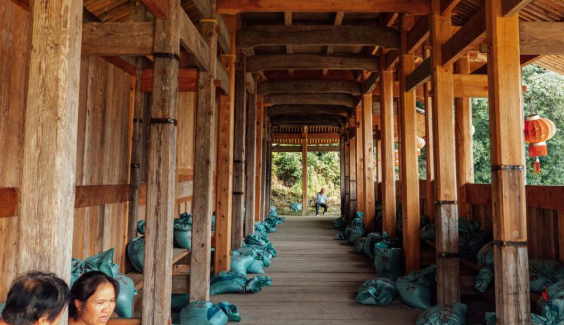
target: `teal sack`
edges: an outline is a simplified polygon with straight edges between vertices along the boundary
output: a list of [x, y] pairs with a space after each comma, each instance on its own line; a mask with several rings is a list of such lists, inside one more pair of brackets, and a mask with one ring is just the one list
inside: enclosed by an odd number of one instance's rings
[[495, 325], [497, 324], [497, 320], [496, 313], [494, 312], [487, 312], [485, 315], [485, 324], [488, 325]]
[[272, 225], [269, 221], [272, 219], [268, 219], [264, 224], [264, 227], [266, 231], [266, 233], [274, 233], [276, 230], [276, 223], [275, 221]]
[[86, 272], [91, 271], [99, 271], [111, 277], [116, 278], [119, 274], [119, 266], [114, 263], [114, 249], [112, 248], [108, 250], [92, 256], [88, 258], [84, 262], [86, 267], [85, 270]]
[[171, 299], [171, 310], [178, 312], [179, 312], [185, 307], [190, 304], [189, 303], [189, 294], [172, 294]]
[[265, 273], [264, 269], [264, 265], [262, 261], [260, 260], [254, 260], [252, 264], [248, 267], [247, 272], [247, 273], [252, 274], [263, 274]]
[[381, 242], [385, 243], [389, 248], [399, 248], [399, 241], [395, 238], [389, 236], [386, 232], [380, 233], [373, 232], [367, 235], [364, 247], [364, 251], [365, 255], [372, 259], [376, 258], [375, 257], [375, 244]]
[[233, 272], [243, 275], [247, 275], [247, 269], [252, 265], [255, 260], [254, 257], [247, 255], [238, 255], [234, 256], [231, 256], [231, 266], [230, 270]]
[[292, 211], [297, 212], [301, 211], [302, 209], [302, 204], [300, 203], [291, 203], [290, 206], [289, 206]]
[[118, 297], [116, 299], [115, 312], [118, 316], [122, 317], [129, 318], [133, 316], [133, 298], [137, 293], [133, 280], [125, 275], [120, 275], [114, 279], [116, 279], [120, 285], [120, 289]]
[[560, 280], [546, 288], [541, 297], [538, 301], [538, 305], [542, 308], [546, 305], [551, 303], [556, 300], [563, 300], [564, 302], [564, 280]]
[[211, 225], [211, 230], [214, 231], [215, 231], [216, 222], [216, 218], [215, 214], [216, 213], [212, 214]]
[[75, 282], [81, 275], [85, 273], [85, 266], [84, 262], [78, 259], [74, 258], [72, 258], [71, 267], [71, 278], [70, 285], [71, 289], [72, 287]]
[[416, 325], [465, 325], [466, 321], [467, 305], [459, 303], [453, 303], [455, 304], [438, 305], [430, 308], [425, 311], [419, 316], [417, 320]]
[[357, 212], [356, 215], [351, 224], [351, 230], [350, 234], [348, 238], [348, 243], [352, 245], [353, 245], [365, 234], [364, 225], [364, 213], [362, 212]]
[[190, 215], [183, 215], [182, 217], [174, 220], [173, 228], [174, 230], [173, 236], [174, 240], [174, 246], [180, 248], [191, 250], [191, 244], [192, 218], [190, 218]]
[[228, 322], [228, 318], [224, 311], [219, 307], [207, 301], [195, 301], [182, 309], [180, 316], [181, 325], [223, 325]]
[[359, 291], [356, 298], [356, 301], [361, 304], [368, 305], [378, 305], [380, 306], [389, 305], [397, 295], [397, 290], [395, 284], [390, 280], [386, 278], [379, 278], [371, 280], [365, 282], [359, 287]]
[[542, 307], [542, 315], [531, 314], [531, 324], [536, 325], [560, 325], [564, 324], [564, 300], [558, 299], [552, 301], [546, 302]]
[[272, 206], [271, 205], [270, 210], [268, 217], [278, 217], [277, 211], [276, 207]]
[[272, 285], [272, 280], [266, 276], [257, 276], [251, 279], [248, 278], [244, 275], [227, 271], [225, 271], [213, 276], [210, 280], [210, 295], [229, 293], [241, 293], [250, 292], [252, 293], [259, 292], [263, 287]]
[[464, 254], [471, 255], [476, 254], [485, 244], [491, 240], [491, 235], [485, 231], [480, 229], [481, 223], [478, 221], [470, 221], [464, 217], [460, 217], [458, 221], [459, 239], [459, 250], [460, 254]]
[[245, 291], [253, 293], [261, 291], [263, 287], [268, 286], [272, 286], [272, 280], [270, 277], [266, 276], [255, 276], [255, 277], [249, 280], [245, 286]]
[[418, 272], [411, 272], [409, 275], [398, 278], [396, 284], [401, 301], [405, 304], [411, 307], [425, 310], [432, 306], [432, 292], [434, 291], [436, 270], [435, 265], [432, 265]]
[[227, 316], [229, 321], [239, 322], [241, 321], [241, 317], [238, 310], [237, 306], [233, 305], [228, 302], [221, 302], [216, 304], [216, 306], [220, 308]]
[[530, 290], [534, 292], [541, 292], [547, 287], [561, 280], [564, 280], [564, 264], [559, 261], [553, 260], [530, 260], [529, 274], [530, 276]]
[[265, 224], [261, 222], [255, 222], [255, 233], [263, 237], [267, 237], [267, 232]]
[[340, 232], [340, 233], [336, 235], [336, 238], [340, 240], [347, 240], [349, 237], [351, 233], [352, 229], [350, 225], [347, 225], [344, 230]]
[[435, 241], [436, 236], [435, 235], [435, 224], [428, 224], [421, 229], [421, 232], [420, 237], [421, 241]]
[[366, 237], [362, 237], [354, 243], [354, 250], [359, 253], [365, 252], [364, 251], [364, 247], [366, 239]]
[[487, 266], [480, 269], [475, 281], [475, 289], [478, 291], [483, 293], [486, 292], [489, 286], [494, 280], [494, 273], [492, 268], [488, 266]]
[[144, 220], [140, 220], [137, 224], [137, 232], [142, 235], [145, 235], [146, 223], [146, 221]]
[[376, 269], [376, 273], [378, 277], [387, 278], [394, 281], [403, 274], [403, 256], [402, 249], [398, 248], [388, 248], [387, 244], [380, 242], [375, 245], [375, 255], [374, 264]]
[[136, 272], [143, 273], [144, 259], [144, 237], [136, 237], [128, 244], [127, 249], [127, 254], [133, 268]]
[[1, 314], [5, 307], [5, 302], [1, 303], [0, 304], [0, 317], [1, 319]]
[[346, 225], [346, 221], [344, 220], [344, 216], [340, 216], [340, 217], [336, 219], [333, 223], [333, 228], [338, 229], [343, 229]]

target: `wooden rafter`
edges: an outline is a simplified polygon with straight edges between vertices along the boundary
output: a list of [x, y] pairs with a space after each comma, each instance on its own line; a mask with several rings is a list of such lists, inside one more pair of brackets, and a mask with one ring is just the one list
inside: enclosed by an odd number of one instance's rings
[[82, 39], [82, 55], [109, 55], [116, 56], [120, 55], [141, 56], [148, 55], [153, 52], [153, 45], [154, 23], [150, 22], [121, 22], [117, 23], [113, 22], [90, 22], [83, 24]]
[[453, 63], [470, 50], [485, 40], [486, 25], [485, 14], [485, 9], [482, 8], [448, 40], [442, 45], [442, 61], [443, 65], [449, 64]]
[[[309, 133], [308, 138], [312, 140], [327, 139], [331, 139], [338, 140], [340, 136], [338, 132], [334, 132], [330, 133]], [[302, 134], [300, 133], [282, 133], [274, 132], [271, 136], [272, 139], [303, 139]]]
[[[345, 14], [344, 12], [336, 12], [334, 21], [334, 25], [337, 26], [341, 25], [344, 18]], [[328, 54], [332, 54], [334, 50], [334, 46], [333, 45], [329, 45], [328, 47], [327, 45], [326, 53]], [[329, 70], [324, 68], [322, 73], [324, 76], [327, 75], [327, 74]]]
[[430, 58], [427, 58], [408, 76], [406, 81], [407, 91], [411, 91], [429, 81], [431, 77], [431, 62]]
[[179, 11], [180, 37], [180, 44], [190, 55], [196, 66], [202, 71], [208, 72], [211, 64], [210, 60], [211, 56], [210, 53], [211, 49], [210, 48], [200, 33], [183, 10]]
[[417, 22], [409, 32], [407, 33], [406, 38], [407, 45], [406, 46], [407, 53], [412, 53], [415, 49], [420, 47], [427, 38], [428, 40], [430, 30], [429, 29], [429, 20], [427, 16], [422, 16]]
[[269, 116], [294, 115], [302, 115], [306, 117], [313, 115], [341, 115], [348, 116], [350, 113], [350, 108], [345, 106], [329, 105], [275, 105], [268, 108], [267, 112]]
[[285, 80], [275, 80], [258, 83], [258, 94], [263, 95], [278, 93], [335, 93], [357, 95], [361, 95], [361, 84], [354, 81], [317, 80], [299, 80], [295, 81]]
[[[312, 146], [308, 145], [307, 147], [307, 151], [310, 152], [334, 152], [339, 151], [339, 147], [337, 146], [326, 145], [322, 146]], [[302, 150], [302, 146], [273, 146], [272, 148], [272, 152], [301, 152]]]
[[554, 55], [564, 55], [564, 42], [562, 41], [564, 38], [564, 22], [520, 22], [520, 53], [526, 55], [541, 55], [545, 54]]
[[272, 94], [265, 96], [264, 101], [265, 104], [278, 105], [288, 104], [295, 105], [339, 105], [352, 108], [354, 105], [354, 99], [352, 95], [346, 94], [337, 94], [327, 93], [325, 94]]
[[141, 0], [156, 18], [163, 19], [168, 19], [169, 15], [168, 16], [169, 8], [169, 1], [167, 0]]

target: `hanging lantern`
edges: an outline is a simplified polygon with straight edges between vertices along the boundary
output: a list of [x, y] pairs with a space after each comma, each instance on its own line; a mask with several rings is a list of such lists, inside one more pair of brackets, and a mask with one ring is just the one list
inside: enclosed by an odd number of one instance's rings
[[529, 144], [529, 153], [530, 157], [535, 157], [535, 161], [534, 165], [536, 174], [540, 173], [540, 165], [539, 156], [545, 156], [548, 154], [546, 141], [550, 140], [556, 134], [556, 128], [553, 122], [546, 118], [542, 118], [537, 114], [525, 117], [525, 142]]
[[422, 137], [417, 136], [417, 154], [420, 155], [421, 155], [421, 149], [425, 146], [426, 142]]
[[395, 166], [399, 166], [399, 154], [397, 149], [394, 150]]

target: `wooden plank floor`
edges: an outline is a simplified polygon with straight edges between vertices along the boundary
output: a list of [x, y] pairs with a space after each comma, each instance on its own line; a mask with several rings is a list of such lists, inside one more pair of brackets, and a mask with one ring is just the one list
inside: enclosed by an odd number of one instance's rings
[[228, 301], [238, 306], [242, 317], [241, 325], [344, 325], [413, 324], [421, 311], [405, 307], [396, 299], [390, 306], [364, 306], [355, 302], [358, 286], [363, 282], [376, 276], [369, 260], [342, 241], [335, 240], [336, 229], [332, 229], [332, 222], [335, 218], [298, 217], [290, 216], [284, 224], [280, 225], [275, 233], [269, 235], [278, 253], [277, 257], [272, 260], [272, 265], [266, 269], [267, 273], [273, 280], [273, 286], [264, 288], [261, 292], [253, 294], [232, 294], [211, 296], [213, 302]]

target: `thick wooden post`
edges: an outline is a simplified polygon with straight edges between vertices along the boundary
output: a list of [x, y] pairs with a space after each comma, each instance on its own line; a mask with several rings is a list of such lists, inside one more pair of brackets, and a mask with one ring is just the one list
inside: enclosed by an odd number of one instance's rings
[[244, 220], [245, 182], [245, 151], [246, 119], [246, 100], [247, 94], [245, 80], [244, 58], [242, 58], [243, 64], [239, 65], [236, 72], [235, 85], [235, 108], [234, 137], [233, 161], [234, 165], [233, 170], [233, 204], [232, 241], [232, 249], [237, 249], [241, 247], [243, 239]]
[[363, 146], [364, 168], [363, 170], [364, 184], [365, 223], [365, 227], [367, 231], [371, 232], [376, 230], [375, 216], [375, 199], [374, 182], [375, 178], [374, 171], [374, 156], [373, 129], [372, 106], [372, 93], [362, 95], [362, 122]]
[[491, 47], [488, 56], [488, 76], [492, 178], [492, 203], [494, 230], [494, 259], [497, 324], [508, 325], [530, 324], [529, 279], [525, 185], [523, 115], [519, 42], [519, 15], [503, 19], [501, 0], [486, 1], [486, 11], [487, 41]]
[[[382, 161], [382, 216], [383, 230], [392, 236], [395, 236], [396, 230], [396, 194], [395, 165], [394, 122], [393, 91], [394, 83], [392, 70], [380, 71], [380, 103], [381, 125]], [[385, 64], [385, 59], [381, 56], [381, 65]]]
[[219, 125], [219, 131], [217, 143], [217, 189], [215, 213], [216, 213], [214, 268], [214, 272], [217, 273], [230, 270], [231, 249], [231, 245], [233, 174], [233, 148], [234, 138], [235, 84], [235, 71], [236, 49], [235, 39], [236, 29], [236, 21], [231, 17], [226, 17], [225, 19], [229, 27], [231, 38], [231, 53], [222, 55], [221, 58], [221, 63], [228, 73], [230, 85], [229, 86], [229, 96], [220, 96], [220, 104], [218, 117]]
[[155, 32], [154, 47], [154, 71], [160, 71], [153, 74], [152, 99], [150, 109], [150, 134], [148, 147], [147, 208], [146, 222], [143, 291], [143, 305], [142, 316], [144, 324], [165, 324], [170, 319], [170, 312], [172, 288], [172, 281], [173, 221], [175, 216], [176, 192], [177, 117], [178, 95], [179, 54], [180, 50], [178, 13], [180, 9], [178, 1], [169, 1], [169, 19], [155, 19]]
[[[425, 123], [426, 145], [425, 149], [426, 151], [426, 181], [427, 197], [426, 202], [427, 216], [430, 222], [435, 222], [435, 206], [434, 183], [434, 152], [433, 129], [432, 123], [433, 119], [432, 96], [429, 94], [432, 89], [432, 84], [430, 80], [424, 84]], [[426, 60], [431, 55], [428, 43], [426, 43], [423, 53]]]
[[257, 199], [256, 197], [255, 219], [256, 221], [260, 221], [264, 199], [263, 201], [263, 174], [262, 170], [263, 166], [263, 149], [265, 133], [264, 130], [264, 121], [265, 117], [263, 103], [263, 95], [256, 95], [259, 97], [255, 97], [256, 105], [256, 123], [252, 125], [254, 125], [256, 137], [255, 142], [256, 142], [255, 146], [256, 150], [255, 157], [255, 164], [256, 170], [254, 173], [256, 176], [255, 188]]
[[345, 181], [344, 185], [345, 189], [345, 197], [344, 206], [342, 207], [343, 213], [345, 217], [345, 220], [349, 220], [351, 211], [351, 194], [350, 169], [351, 171], [350, 164], [350, 135], [348, 126], [345, 126], [344, 133], [344, 155], [342, 159], [344, 159], [345, 169]]
[[409, 30], [413, 25], [413, 16], [401, 15], [401, 34], [402, 38], [401, 42], [400, 59], [400, 98], [399, 121], [401, 133], [401, 166], [400, 170], [402, 177], [401, 189], [402, 197], [403, 231], [403, 247], [405, 251], [405, 261], [406, 273], [420, 269], [420, 219], [419, 196], [418, 157], [417, 156], [417, 128], [416, 99], [415, 90], [407, 91], [407, 78], [413, 71], [415, 67], [414, 55], [406, 52], [407, 43], [406, 36]]
[[69, 282], [73, 237], [74, 193], [76, 158], [81, 35], [82, 31], [82, 1], [61, 0], [47, 1], [31, 1], [30, 14], [32, 20], [31, 29], [30, 53], [22, 161], [22, 177], [19, 192], [19, 245], [16, 251], [17, 273], [21, 274], [33, 270], [39, 270], [53, 272]]
[[267, 183], [266, 192], [266, 200], [265, 211], [262, 215], [261, 221], [264, 221], [268, 215], [270, 211], [271, 201], [271, 195], [272, 179], [271, 175], [272, 171], [272, 142], [270, 136], [270, 127], [268, 127], [268, 132], [267, 151], [266, 150], [267, 157], [266, 162], [267, 160], [266, 169], [265, 167], [266, 173], [266, 179]]
[[355, 132], [356, 132], [355, 122], [354, 120], [350, 122], [349, 131], [349, 141], [350, 145], [349, 148], [350, 180], [350, 193], [349, 222], [354, 218], [358, 208], [357, 205], [357, 164], [356, 151], [357, 145]]
[[[378, 135], [376, 147], [376, 152], [377, 152], [376, 156], [377, 158], [375, 162], [376, 173], [375, 184], [375, 201], [379, 201], [381, 204], [381, 189], [379, 189], [379, 187], [382, 182], [382, 143], [380, 135], [382, 130], [378, 129]], [[377, 230], [381, 232], [381, 229]]]
[[269, 119], [267, 114], [264, 114], [263, 134], [262, 157], [262, 168], [260, 171], [262, 174], [261, 178], [262, 180], [262, 199], [261, 212], [257, 221], [264, 221], [265, 217], [269, 211], [269, 180], [267, 175], [268, 173], [269, 163], [268, 161], [269, 137], [270, 130], [269, 125]]
[[345, 183], [346, 183], [345, 160], [345, 137], [343, 131], [341, 130], [339, 146], [339, 152], [340, 174], [340, 196], [341, 194], [340, 206], [341, 216], [345, 215], [346, 197], [346, 187]]
[[[472, 137], [472, 109], [471, 98], [455, 98], [455, 123], [456, 159], [456, 177], [458, 189], [458, 207], [459, 215], [471, 220], [471, 206], [467, 203], [466, 192], [466, 185], [474, 182], [473, 140]], [[470, 64], [468, 56], [464, 56], [456, 62], [454, 67], [456, 72], [460, 74], [470, 74]]]
[[459, 264], [458, 253], [458, 220], [454, 137], [453, 81], [452, 70], [452, 65], [442, 66], [442, 54], [441, 47], [449, 38], [451, 34], [451, 16], [449, 11], [442, 16], [440, 6], [441, 0], [432, 0], [431, 31], [432, 54], [431, 58], [432, 62], [433, 112], [433, 132], [435, 183], [436, 256], [437, 272], [437, 298], [439, 304], [458, 302], [460, 298]]
[[215, 147], [214, 147], [216, 111], [215, 105], [216, 101], [215, 78], [216, 68], [217, 38], [215, 14], [215, 0], [211, 0], [212, 15], [211, 19], [201, 19], [201, 32], [210, 49], [211, 58], [209, 72], [199, 71], [197, 81], [197, 100], [194, 175], [194, 186], [193, 217], [191, 265], [190, 288], [190, 301], [209, 300], [209, 287], [211, 260], [211, 218], [214, 206], [213, 201], [213, 174], [215, 162], [213, 158]]
[[363, 108], [360, 104], [356, 106], [355, 113], [355, 136], [356, 148], [355, 152], [356, 156], [356, 187], [357, 211], [365, 212], [365, 220], [366, 218], [366, 205], [364, 169], [365, 167], [364, 151], [363, 112]]
[[254, 223], [257, 207], [260, 211], [257, 201], [261, 200], [256, 198], [260, 192], [256, 191], [256, 186], [258, 175], [256, 166], [257, 146], [257, 114], [258, 108], [255, 94], [249, 94], [249, 99], [247, 103], [246, 130], [245, 153], [245, 204], [246, 208], [245, 219], [245, 235], [249, 235], [254, 233]]
[[304, 125], [302, 136], [302, 215], [307, 217], [308, 211], [308, 196], [307, 192], [308, 188], [307, 180], [307, 141], [308, 127]]

